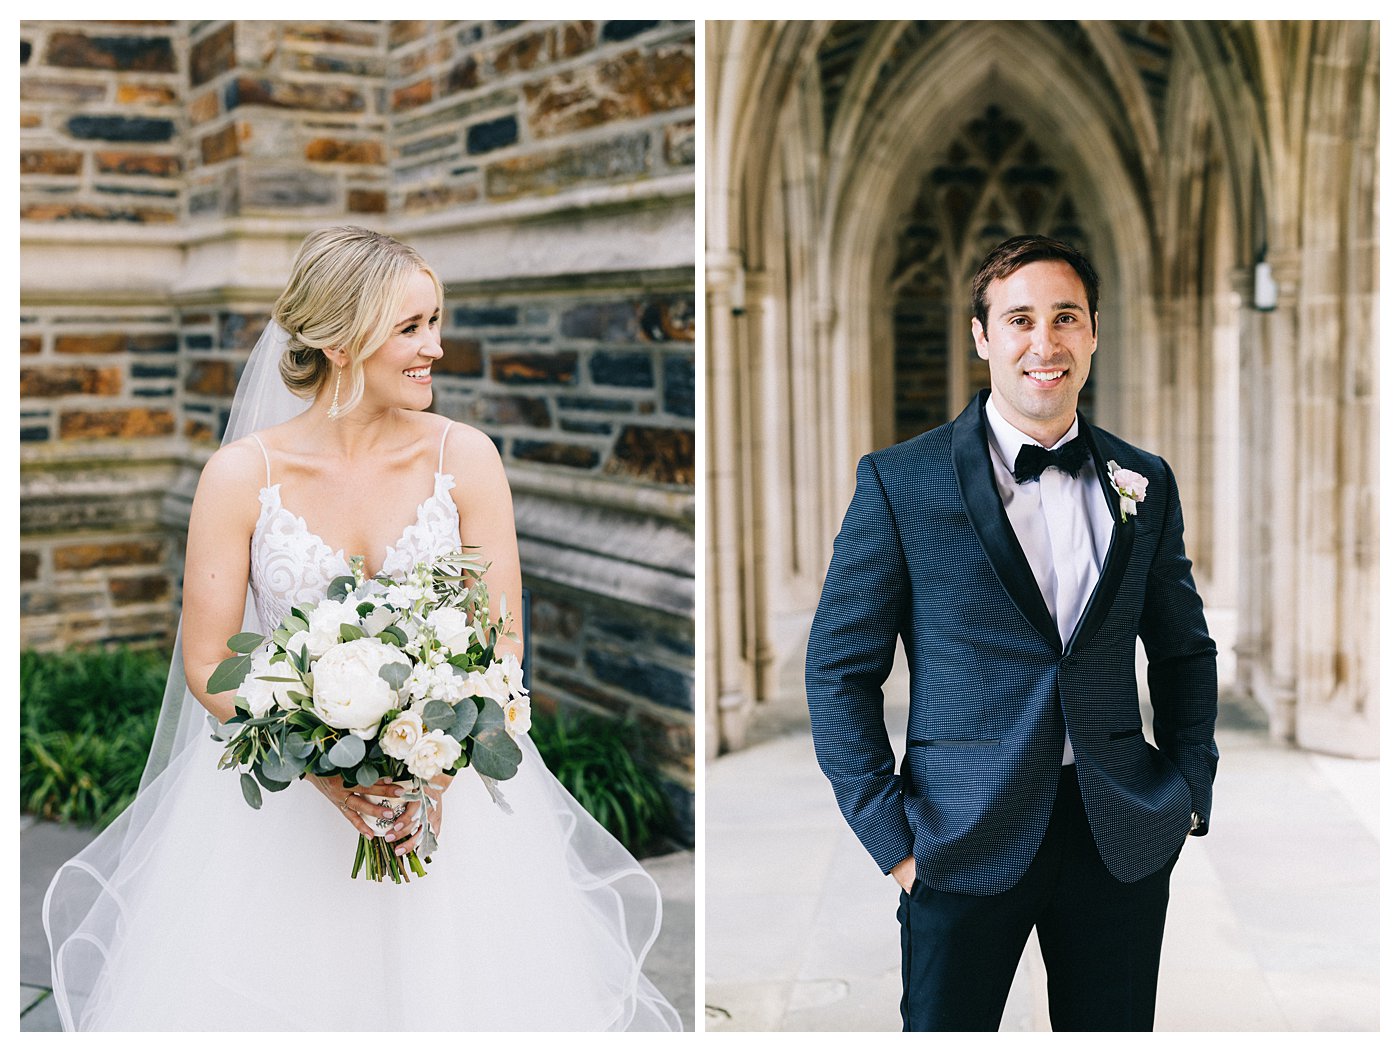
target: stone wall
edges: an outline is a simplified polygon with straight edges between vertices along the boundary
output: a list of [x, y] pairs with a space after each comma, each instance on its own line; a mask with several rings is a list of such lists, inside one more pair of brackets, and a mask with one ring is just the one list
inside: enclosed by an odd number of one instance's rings
[[525, 581], [534, 598], [535, 690], [538, 701], [631, 716], [649, 733], [688, 836], [693, 786], [693, 495], [694, 475], [693, 28], [688, 22], [21, 22], [21, 644], [45, 648], [124, 642], [168, 645], [178, 612], [187, 512], [201, 466], [221, 437], [237, 378], [304, 235], [320, 225], [356, 221], [412, 242], [441, 274], [447, 293], [435, 410], [484, 429], [500, 447], [514, 491]]

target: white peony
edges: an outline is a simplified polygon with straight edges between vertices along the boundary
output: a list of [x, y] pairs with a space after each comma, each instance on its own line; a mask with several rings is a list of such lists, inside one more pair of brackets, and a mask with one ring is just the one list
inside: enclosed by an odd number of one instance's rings
[[461, 745], [442, 730], [434, 730], [423, 735], [414, 746], [405, 759], [406, 766], [413, 775], [424, 780], [430, 780], [452, 765], [461, 755]]
[[317, 715], [330, 727], [347, 730], [366, 740], [375, 737], [380, 719], [399, 703], [397, 694], [378, 673], [385, 664], [402, 663], [402, 655], [394, 648], [371, 638], [361, 638], [331, 646], [313, 667], [313, 707]]
[[[268, 643], [251, 655], [251, 667], [239, 688], [236, 697], [243, 702], [253, 717], [262, 717], [280, 700], [276, 688], [292, 686], [291, 684], [275, 684], [260, 677], [273, 674], [270, 660], [274, 644]], [[291, 669], [284, 665], [280, 666], [290, 674]]]
[[385, 754], [395, 759], [406, 760], [423, 735], [424, 730], [421, 718], [416, 712], [409, 711], [402, 714], [387, 725], [380, 736], [380, 744]]
[[359, 624], [354, 601], [336, 601], [327, 599], [321, 602], [309, 615], [308, 637], [306, 643], [313, 658], [319, 658], [339, 642], [342, 624]]
[[528, 733], [531, 725], [530, 703], [528, 697], [520, 696], [511, 699], [503, 707], [507, 730], [512, 736], [516, 736]]
[[451, 655], [465, 653], [472, 644], [476, 631], [463, 611], [453, 608], [440, 608], [429, 613], [426, 618], [427, 624], [433, 628], [438, 640]]

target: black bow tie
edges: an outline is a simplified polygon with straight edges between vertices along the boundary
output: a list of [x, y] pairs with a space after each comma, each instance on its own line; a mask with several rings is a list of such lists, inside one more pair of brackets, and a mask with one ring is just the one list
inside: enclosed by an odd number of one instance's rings
[[1048, 450], [1038, 445], [1024, 444], [1017, 455], [1013, 472], [1014, 479], [1018, 484], [1037, 479], [1045, 469], [1054, 466], [1072, 477], [1076, 475], [1088, 456], [1088, 446], [1083, 436], [1079, 435], [1063, 446], [1055, 450]]

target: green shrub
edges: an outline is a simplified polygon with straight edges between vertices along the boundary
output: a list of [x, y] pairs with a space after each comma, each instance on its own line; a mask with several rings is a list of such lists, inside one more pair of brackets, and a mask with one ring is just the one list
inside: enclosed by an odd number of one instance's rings
[[54, 653], [24, 652], [21, 657], [20, 809], [43, 817], [103, 826], [115, 818], [135, 794], [153, 735], [168, 670], [168, 656], [157, 652], [121, 650]]
[[636, 725], [597, 715], [575, 712], [553, 715], [538, 711], [533, 717], [530, 735], [548, 768], [581, 805], [634, 855], [645, 855], [660, 846], [673, 821], [670, 805], [655, 772], [633, 759], [640, 746], [640, 730]]

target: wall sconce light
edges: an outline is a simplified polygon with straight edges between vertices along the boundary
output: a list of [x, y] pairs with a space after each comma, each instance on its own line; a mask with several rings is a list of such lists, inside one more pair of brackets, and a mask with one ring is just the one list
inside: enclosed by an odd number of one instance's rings
[[1272, 276], [1271, 267], [1269, 263], [1261, 258], [1255, 265], [1254, 272], [1254, 284], [1253, 305], [1256, 310], [1262, 312], [1268, 312], [1274, 310], [1278, 303], [1278, 287]]

